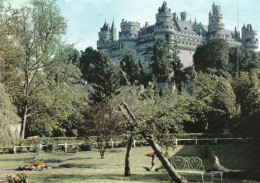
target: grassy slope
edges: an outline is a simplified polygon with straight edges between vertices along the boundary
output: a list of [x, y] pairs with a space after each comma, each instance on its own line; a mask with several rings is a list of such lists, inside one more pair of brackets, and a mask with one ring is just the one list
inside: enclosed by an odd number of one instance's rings
[[[131, 164], [131, 171], [133, 175], [130, 177], [123, 177], [124, 167], [124, 157], [126, 149], [122, 148], [109, 149], [105, 155], [105, 159], [100, 159], [99, 152], [95, 150], [85, 152], [71, 153], [41, 153], [41, 158], [48, 164], [52, 165], [54, 168], [51, 170], [47, 170], [40, 172], [34, 172], [30, 174], [32, 178], [33, 183], [49, 182], [50, 183], [55, 182], [69, 183], [74, 182], [81, 183], [79, 182], [90, 183], [100, 183], [104, 182], [109, 183], [129, 182], [133, 183], [142, 182], [167, 182], [169, 178], [165, 170], [161, 169], [156, 172], [150, 172], [145, 169], [151, 168], [151, 158], [144, 155], [148, 152], [153, 150], [149, 147], [138, 147], [132, 149], [130, 162]], [[223, 165], [230, 169], [247, 169], [250, 165], [250, 155], [251, 153], [246, 145], [216, 145], [209, 148], [214, 151], [214, 154], [218, 156]], [[24, 160], [34, 157], [32, 153], [26, 153], [28, 154], [6, 155], [0, 155], [0, 173], [4, 174], [1, 172], [1, 168], [15, 167], [26, 164]], [[201, 156], [198, 150], [198, 146], [179, 146], [173, 150], [169, 150], [169, 156], [177, 155], [186, 156]], [[213, 161], [208, 158], [202, 158], [207, 171], [213, 170]], [[250, 181], [234, 180], [224, 177], [225, 182], [235, 183], [244, 182], [254, 182]], [[190, 181], [200, 182], [202, 177], [198, 176], [187, 176]], [[206, 181], [210, 182], [210, 176], [208, 172], [206, 176]], [[161, 166], [160, 161], [156, 159], [157, 167]], [[12, 170], [6, 171], [9, 172]]]

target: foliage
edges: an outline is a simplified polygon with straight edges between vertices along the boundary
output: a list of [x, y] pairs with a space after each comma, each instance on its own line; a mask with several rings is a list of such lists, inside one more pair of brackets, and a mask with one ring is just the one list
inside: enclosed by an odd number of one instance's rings
[[121, 68], [124, 73], [125, 71], [127, 78], [128, 76], [128, 81], [132, 84], [139, 79], [140, 75], [141, 69], [139, 65], [139, 60], [137, 56], [135, 51], [130, 49], [126, 47], [125, 46], [121, 53], [121, 57], [122, 57], [120, 64], [120, 68]]
[[164, 38], [160, 38], [156, 40], [155, 43], [152, 48], [152, 54], [151, 58], [150, 58], [152, 62], [150, 66], [151, 66], [152, 70], [153, 73], [159, 82], [167, 80], [172, 70], [171, 64], [171, 60], [169, 59], [168, 54], [169, 52], [167, 43], [165, 39]]
[[4, 88], [3, 84], [0, 83], [0, 146], [6, 146], [11, 145], [14, 141], [14, 134], [11, 133], [10, 129], [10, 125], [18, 123], [18, 117], [16, 114], [16, 109], [13, 105], [9, 95], [5, 92], [5, 88]]
[[[55, 75], [54, 74], [52, 68], [54, 68], [53, 57], [58, 49], [62, 35], [65, 34], [66, 22], [64, 18], [60, 14], [60, 9], [54, 1], [48, 0], [37, 0], [32, 2], [32, 8], [23, 8], [19, 10], [6, 9], [12, 18], [7, 20], [7, 24], [11, 24], [13, 32], [7, 34], [7, 37], [14, 41], [18, 51], [19, 56], [9, 58], [5, 54], [5, 64], [11, 63], [12, 68], [19, 72], [14, 72], [13, 77], [18, 79], [19, 83], [9, 83], [8, 80], [4, 82], [8, 91], [12, 91], [13, 88], [17, 88], [14, 92], [10, 92], [18, 109], [18, 114], [22, 121], [21, 137], [24, 138], [28, 119], [32, 114], [38, 112], [37, 106], [41, 106], [42, 100], [38, 100], [45, 92], [48, 85], [51, 85]], [[4, 77], [9, 71], [2, 67]], [[15, 11], [15, 15], [11, 13]]]
[[260, 67], [260, 58], [255, 51], [249, 50], [243, 47], [231, 47], [230, 50], [229, 55], [229, 59], [228, 72], [233, 76], [235, 76], [237, 72], [237, 61], [239, 58], [239, 71], [249, 72], [251, 70]]
[[93, 49], [92, 47], [89, 47], [84, 50], [86, 51], [81, 51], [80, 64], [80, 69], [83, 75], [83, 79], [87, 80], [90, 83], [95, 83], [96, 81], [96, 71], [95, 64], [98, 60], [98, 51]]
[[100, 103], [96, 103], [88, 108], [87, 109], [84, 115], [85, 118], [81, 125], [80, 130], [80, 135], [83, 136], [87, 137], [92, 136], [96, 136], [96, 143], [98, 144], [98, 148], [102, 159], [104, 158], [104, 154], [108, 143], [110, 139], [120, 134], [121, 132], [121, 128], [122, 128], [119, 122], [119, 116], [112, 111], [107, 104], [103, 102], [98, 102]]
[[169, 93], [168, 92], [161, 96], [155, 95], [146, 96], [144, 93], [131, 89], [130, 91], [128, 90], [122, 91], [116, 100], [121, 100], [128, 104], [136, 118], [137, 122], [137, 126], [132, 126], [133, 124], [126, 122], [126, 130], [135, 135], [143, 133], [153, 135], [154, 139], [161, 145], [165, 147], [169, 146], [170, 133], [175, 132], [183, 132], [183, 122], [188, 121], [192, 122], [195, 120], [194, 116], [191, 111], [194, 111], [201, 104], [193, 98], [187, 95], [180, 95]]
[[95, 102], [106, 101], [110, 99], [119, 93], [120, 83], [119, 75], [115, 69], [112, 65], [112, 61], [108, 55], [107, 52], [103, 51], [99, 51], [98, 55], [98, 59], [95, 63], [94, 65], [96, 69], [96, 82], [93, 86], [93, 90], [91, 94], [91, 99]]
[[[6, 37], [2, 37], [8, 42], [3, 46], [4, 51], [0, 53], [2, 55], [3, 61], [0, 67], [3, 81], [14, 102], [18, 110], [18, 114], [22, 121], [21, 137], [23, 138], [27, 135], [64, 135], [73, 136], [77, 133], [74, 129], [81, 117], [80, 108], [85, 107], [87, 99], [85, 95], [81, 91], [79, 84], [81, 83], [81, 73], [77, 66], [79, 63], [79, 52], [70, 45], [66, 45], [61, 41], [66, 29], [66, 20], [61, 15], [60, 10], [55, 1], [49, 0], [37, 0], [32, 2], [31, 8], [24, 8], [17, 10], [6, 8], [4, 15], [8, 17], [6, 20], [1, 17], [5, 23], [11, 27], [10, 31], [7, 33], [4, 25], [0, 31], [5, 32]], [[9, 52], [7, 48], [11, 48]], [[12, 54], [17, 50], [16, 54]]]
[[[184, 85], [183, 81], [184, 79], [183, 64], [182, 64], [180, 59], [179, 59], [177, 47], [177, 43], [176, 42], [171, 35], [167, 34], [166, 33], [165, 40], [167, 45], [168, 51], [167, 55], [170, 62], [171, 67], [173, 72], [173, 77], [172, 79], [176, 85], [177, 89], [182, 92]], [[170, 77], [172, 74], [171, 72]]]
[[[204, 121], [206, 130], [207, 128], [209, 132], [217, 133], [226, 132], [230, 131], [229, 121], [240, 114], [240, 106], [236, 102], [236, 97], [230, 84], [227, 80], [222, 77], [218, 77], [214, 75], [199, 73], [197, 77], [195, 78], [194, 83], [194, 87], [192, 90], [192, 94], [195, 98], [203, 103], [206, 107], [202, 109], [203, 115], [198, 117], [199, 121]], [[197, 112], [201, 111], [198, 108]]]
[[198, 72], [200, 71], [217, 75], [218, 76], [228, 76], [229, 53], [229, 44], [223, 39], [219, 38], [215, 38], [203, 44], [198, 46], [193, 57], [194, 65], [196, 71]]
[[30, 177], [26, 172], [27, 171], [21, 171], [19, 172], [18, 173], [18, 174], [11, 176], [13, 175], [6, 174], [6, 179], [8, 183], [29, 183], [31, 182]]
[[[252, 137], [259, 139], [260, 137], [258, 131], [259, 133], [260, 127], [259, 119], [260, 113], [260, 71], [259, 69], [255, 69], [249, 72], [242, 72], [240, 73], [240, 77], [235, 77], [230, 79], [231, 84], [237, 97], [236, 99], [237, 103], [241, 105], [241, 115], [236, 121], [233, 125], [234, 131], [235, 134], [239, 134], [239, 136]], [[245, 132], [244, 129], [248, 129]]]

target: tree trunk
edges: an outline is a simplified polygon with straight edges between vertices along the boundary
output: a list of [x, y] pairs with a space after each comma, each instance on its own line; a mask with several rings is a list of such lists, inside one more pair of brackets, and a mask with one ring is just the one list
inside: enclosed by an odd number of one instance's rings
[[131, 176], [130, 165], [129, 159], [130, 155], [133, 142], [133, 137], [131, 136], [128, 141], [127, 152], [126, 150], [125, 161], [125, 170], [124, 175], [127, 176]]
[[152, 166], [150, 171], [155, 171], [156, 169], [155, 158], [156, 160], [156, 155], [155, 153], [152, 157], [152, 163], [151, 161]]
[[164, 167], [173, 181], [176, 183], [188, 183], [188, 181], [184, 179], [184, 178], [179, 175], [173, 167], [168, 160], [163, 154], [160, 149], [157, 143], [150, 137], [147, 138], [145, 135], [143, 135], [147, 141], [153, 149], [156, 155], [157, 156]]
[[27, 119], [27, 106], [25, 106], [25, 108], [22, 120], [21, 130], [20, 135], [21, 139], [24, 139], [25, 137], [25, 130]]

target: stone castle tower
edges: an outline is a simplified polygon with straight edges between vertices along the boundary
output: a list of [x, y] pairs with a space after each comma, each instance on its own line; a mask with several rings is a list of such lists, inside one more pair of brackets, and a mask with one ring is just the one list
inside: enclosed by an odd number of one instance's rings
[[249, 49], [256, 50], [258, 49], [258, 45], [257, 32], [254, 30], [253, 29], [251, 24], [247, 24], [247, 27], [243, 26], [242, 31], [242, 44], [243, 44], [245, 48]]

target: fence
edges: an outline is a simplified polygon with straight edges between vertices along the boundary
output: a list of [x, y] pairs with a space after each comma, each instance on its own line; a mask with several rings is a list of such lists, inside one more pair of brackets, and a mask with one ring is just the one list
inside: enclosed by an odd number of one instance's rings
[[[215, 144], [218, 144], [219, 141], [228, 140], [252, 140], [252, 138], [218, 138], [214, 137], [216, 138], [193, 138], [185, 139], [177, 138], [173, 139], [175, 145], [179, 145], [178, 141], [179, 142], [184, 141], [194, 141], [194, 144], [197, 145], [199, 141], [211, 141]], [[16, 154], [17, 152], [17, 148], [36, 148], [36, 146], [35, 145], [25, 146], [16, 146], [16, 145], [12, 147], [0, 147], [0, 149], [13, 149], [13, 153]], [[64, 146], [64, 151], [67, 152], [68, 150], [68, 146], [78, 145], [82, 145], [84, 143], [68, 143], [64, 142], [66, 143], [57, 144], [57, 146]], [[144, 140], [134, 140], [133, 143], [133, 147], [136, 147], [138, 143], [139, 144], [143, 144], [148, 143]], [[119, 144], [123, 142], [121, 141], [113, 141], [113, 140], [109, 142], [110, 147], [113, 148], [115, 147], [115, 144]], [[48, 145], [40, 144], [39, 144], [39, 149], [40, 151], [45, 147]], [[92, 145], [96, 145], [98, 143], [94, 142], [93, 141]]]

